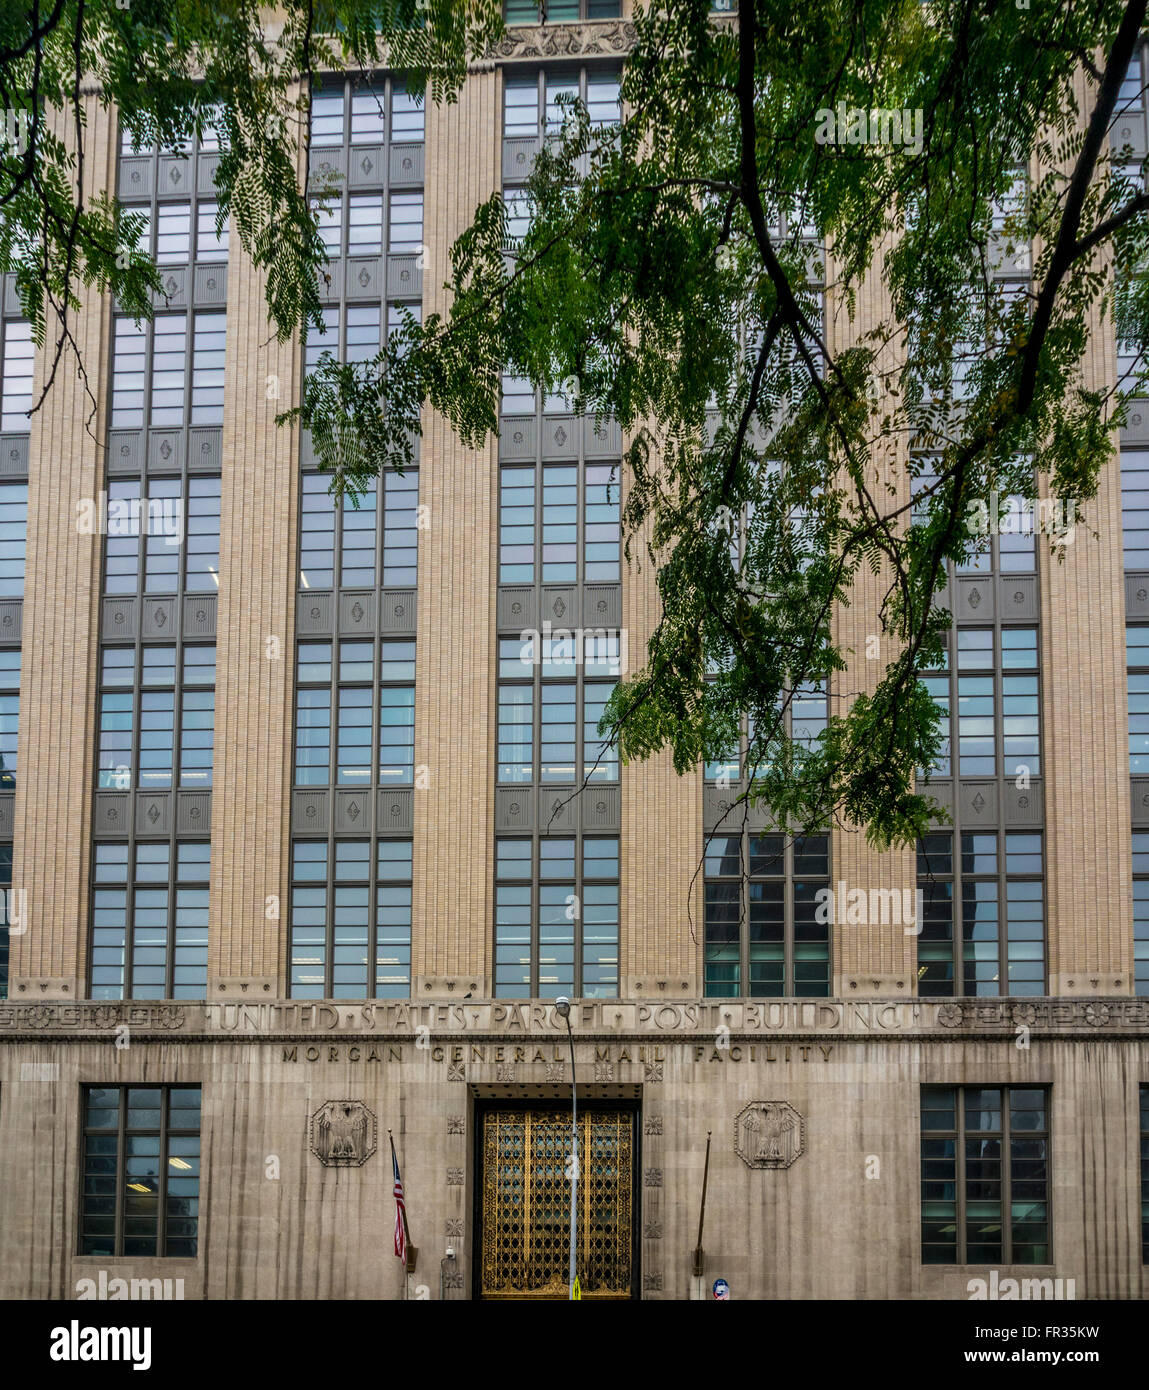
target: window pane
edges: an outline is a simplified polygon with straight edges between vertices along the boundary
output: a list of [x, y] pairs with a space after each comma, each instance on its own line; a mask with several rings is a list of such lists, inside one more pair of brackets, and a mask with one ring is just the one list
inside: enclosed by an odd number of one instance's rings
[[0, 402], [0, 429], [6, 432], [27, 432], [30, 427], [29, 412], [33, 403], [34, 344], [31, 335], [31, 324], [18, 320], [10, 320], [3, 323], [4, 342]]

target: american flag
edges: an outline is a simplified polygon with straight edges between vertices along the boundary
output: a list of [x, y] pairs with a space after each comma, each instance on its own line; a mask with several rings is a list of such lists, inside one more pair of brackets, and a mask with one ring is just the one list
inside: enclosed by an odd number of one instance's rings
[[394, 1235], [394, 1254], [405, 1261], [407, 1252], [407, 1239], [405, 1206], [402, 1182], [392, 1137], [391, 1148], [393, 1166], [394, 1196], [396, 1209]]

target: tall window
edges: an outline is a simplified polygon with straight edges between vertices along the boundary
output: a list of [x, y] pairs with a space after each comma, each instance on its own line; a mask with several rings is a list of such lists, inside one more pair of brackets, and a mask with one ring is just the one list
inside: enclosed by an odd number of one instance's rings
[[1134, 775], [1149, 775], [1149, 625], [1126, 624], [1129, 722], [1129, 754], [1130, 772]]
[[[959, 619], [937, 671], [922, 672], [920, 680], [943, 712], [943, 745], [932, 768], [927, 770], [930, 776], [1029, 778], [1040, 776], [1039, 640], [1037, 627], [1007, 624], [974, 625], [971, 605], [983, 600], [980, 586], [970, 591], [971, 616]], [[972, 555], [953, 571], [959, 580], [984, 574], [989, 585], [1013, 575], [1036, 573], [1036, 522], [1028, 500], [1012, 495], [1001, 500], [1000, 515], [989, 516], [999, 499], [985, 499], [985, 515], [992, 529]], [[920, 500], [936, 484], [937, 476], [932, 459], [921, 461], [913, 489]], [[927, 513], [926, 502], [917, 500], [914, 513], [915, 524], [923, 524]], [[952, 743], [955, 708], [957, 717], [957, 749]], [[956, 674], [950, 651], [956, 650]], [[1025, 590], [1013, 590], [1014, 600]]]
[[1050, 1256], [1048, 1092], [1039, 1088], [993, 1087], [923, 1087], [921, 1094], [921, 1220], [923, 1264], [1047, 1264]]
[[620, 91], [620, 73], [608, 70], [565, 69], [509, 76], [504, 85], [504, 139], [540, 138], [544, 135], [559, 135], [576, 101], [585, 106], [592, 126], [600, 128], [618, 124], [621, 118]]
[[[119, 205], [124, 213], [138, 216], [143, 223], [136, 245], [160, 265], [189, 265], [198, 261], [220, 262], [228, 260], [228, 223], [217, 228], [220, 206], [216, 194], [205, 189], [214, 179], [214, 166], [220, 153], [221, 129], [219, 121], [205, 127], [202, 136], [189, 136], [175, 152], [137, 149], [127, 128], [121, 132], [120, 155], [133, 163], [119, 172]], [[171, 153], [186, 154], [189, 168], [167, 168], [167, 178], [159, 177], [164, 170], [157, 158]], [[139, 156], [145, 156], [152, 166], [145, 176], [139, 166]]]
[[220, 477], [191, 475], [179, 477], [150, 477], [143, 483], [138, 479], [110, 479], [107, 484], [108, 516], [104, 564], [104, 594], [111, 595], [143, 594], [149, 596], [217, 591], [219, 586]]
[[414, 701], [415, 641], [341, 641], [334, 645], [329, 641], [298, 643], [297, 664], [295, 785], [304, 786], [402, 787], [412, 785], [414, 778]]
[[[1006, 604], [1035, 603], [1034, 582], [1020, 576], [1037, 575], [1037, 527], [1030, 498], [983, 498], [985, 530], [973, 554], [951, 572], [952, 605], [958, 616], [935, 670], [921, 672], [920, 681], [942, 711], [942, 743], [931, 767], [920, 771], [926, 780], [956, 779], [950, 802], [951, 822], [918, 841], [917, 866], [923, 918], [917, 941], [919, 993], [923, 996], [1041, 995], [1046, 987], [1041, 790], [1040, 663], [1039, 627], [1000, 620]], [[925, 521], [928, 493], [938, 481], [934, 461], [925, 457], [916, 463], [914, 523]], [[1020, 827], [1005, 831], [1010, 806]]]
[[[34, 346], [29, 323], [19, 319], [0, 320], [0, 432], [26, 436], [30, 430], [29, 412], [33, 403]], [[0, 483], [0, 599], [22, 599], [24, 593], [27, 517], [27, 482], [13, 480]], [[13, 793], [16, 784], [21, 652], [19, 646], [0, 647], [0, 792]], [[13, 845], [9, 842], [0, 842], [0, 999], [8, 997], [12, 868]], [[23, 459], [20, 470], [27, 471], [26, 440], [23, 453], [6, 447], [6, 455], [15, 453]]]
[[1134, 830], [1132, 838], [1134, 956], [1134, 975], [1135, 993], [1140, 996], [1149, 995], [1149, 831]]
[[[1111, 123], [1110, 140], [1114, 153], [1118, 154], [1127, 143], [1136, 144], [1135, 133], [1138, 129], [1137, 122], [1144, 120], [1144, 102], [1145, 84], [1142, 71], [1143, 46], [1139, 45], [1127, 68], [1122, 80]], [[1143, 139], [1144, 129], [1141, 125], [1139, 131]]]
[[0, 347], [0, 429], [5, 433], [24, 433], [30, 430], [29, 412], [33, 405], [34, 365], [35, 346], [31, 336], [31, 325], [22, 319], [4, 319], [0, 324], [2, 343]]
[[215, 198], [184, 202], [163, 202], [154, 209], [149, 204], [137, 205], [123, 202], [124, 210], [144, 219], [137, 241], [138, 249], [153, 258], [158, 266], [185, 265], [193, 261], [227, 262], [229, 246], [229, 233], [227, 223], [219, 224], [220, 206]]
[[304, 351], [304, 375], [313, 372], [321, 357], [328, 353], [342, 362], [353, 363], [370, 361], [379, 351], [381, 344], [381, 306], [377, 304], [346, 305], [342, 312], [337, 308], [322, 309], [323, 332], [309, 334]]
[[617, 463], [504, 464], [500, 469], [500, 525], [499, 578], [500, 584], [618, 583], [620, 579], [620, 485]]
[[97, 842], [94, 850], [90, 988], [91, 999], [205, 999], [207, 989], [208, 908], [210, 845], [206, 842], [186, 840]]
[[189, 313], [158, 313], [151, 322], [138, 324], [126, 315], [115, 317], [112, 372], [111, 428], [120, 429], [164, 428], [223, 425], [226, 313], [212, 309]]
[[1046, 991], [1043, 873], [1043, 838], [1039, 832], [959, 833], [960, 863], [954, 864], [954, 832], [938, 831], [919, 839], [917, 854], [918, 888], [922, 895], [923, 918], [918, 941], [919, 994], [924, 997], [1043, 995]]
[[1000, 771], [1006, 778], [1040, 775], [1037, 629], [1030, 627], [1001, 629], [959, 628], [956, 633], [957, 661], [958, 769], [961, 776], [996, 776]]
[[[304, 374], [312, 372], [326, 352], [342, 363], [367, 362], [378, 354], [387, 337], [400, 330], [407, 314], [421, 320], [424, 195], [423, 174], [424, 109], [422, 95], [391, 79], [370, 82], [341, 75], [323, 76], [312, 95], [310, 135], [312, 186], [322, 240], [332, 267], [321, 291], [328, 303], [323, 312], [324, 333], [309, 333], [304, 352]], [[318, 496], [319, 479], [311, 471], [303, 472], [304, 527], [312, 527], [330, 505]], [[377, 563], [377, 547], [367, 545], [368, 515], [351, 519], [352, 507], [343, 506], [344, 526], [359, 531], [360, 551], [370, 549]], [[326, 587], [377, 586], [378, 577], [354, 576], [354, 564], [347, 573], [319, 583]], [[304, 531], [301, 586], [315, 588]], [[378, 516], [382, 497], [368, 497], [359, 504]], [[304, 439], [302, 460], [305, 471], [315, 462]], [[320, 516], [305, 514], [310, 503], [318, 503]], [[319, 562], [316, 569], [337, 569]]]
[[9, 935], [12, 918], [11, 898], [12, 890], [12, 864], [13, 846], [10, 842], [0, 842], [0, 999], [8, 998], [9, 972], [9, 954], [10, 946]]
[[105, 646], [102, 651], [99, 724], [98, 785], [104, 788], [154, 790], [176, 787], [203, 791], [211, 787], [214, 719], [215, 644], [177, 646], [145, 644], [138, 648]]
[[612, 998], [618, 996], [619, 888], [618, 840], [614, 836], [543, 836], [498, 838], [496, 848], [495, 991], [496, 997], [553, 998], [562, 995], [584, 998]]
[[6, 482], [0, 484], [0, 598], [22, 597], [24, 592], [26, 548], [27, 512], [27, 482]]
[[317, 472], [303, 472], [300, 529], [300, 586], [305, 589], [394, 587], [414, 587], [417, 581], [418, 515], [418, 470], [407, 469], [403, 475], [389, 470], [359, 500], [357, 505], [332, 499], [328, 475]]
[[320, 999], [408, 998], [411, 986], [412, 842], [408, 839], [381, 838], [376, 841], [338, 838], [331, 841], [297, 839], [292, 846], [290, 997]]
[[109, 1257], [196, 1257], [198, 1248], [201, 1117], [200, 1087], [132, 1087], [82, 1087], [83, 1123], [83, 1183], [78, 1254]]
[[342, 257], [378, 257], [386, 253], [392, 255], [416, 255], [423, 243], [423, 223], [424, 197], [422, 191], [392, 192], [387, 200], [380, 194], [348, 194], [315, 200], [320, 235], [330, 260]]
[[[811, 750], [827, 727], [827, 697], [823, 685], [803, 684], [788, 693], [789, 703], [782, 716], [782, 727], [790, 738]], [[767, 768], [763, 750], [755, 744], [756, 725], [752, 718], [742, 718], [742, 730], [737, 747], [732, 747], [718, 758], [707, 762], [704, 771], [705, 780], [727, 786], [742, 779], [749, 780]]]
[[19, 711], [19, 691], [21, 652], [19, 647], [0, 648], [0, 790], [13, 790], [16, 784]]
[[714, 835], [706, 849], [705, 886], [704, 994], [708, 997], [828, 996], [830, 992], [830, 925], [827, 912], [819, 911], [819, 892], [829, 887], [829, 837], [821, 834], [789, 840], [780, 834], [742, 834]]
[[1124, 559], [1124, 570], [1133, 571], [1149, 569], [1149, 449], [1122, 446], [1120, 454]]
[[[383, 143], [388, 135], [388, 110], [390, 110], [390, 139], [392, 143], [421, 143], [424, 138], [424, 106], [421, 94], [410, 92], [401, 82], [389, 81], [372, 84], [328, 76], [312, 95], [310, 144], [313, 148], [326, 150], [344, 146], [371, 146]], [[365, 181], [375, 172], [381, 180], [383, 171], [367, 168], [358, 171]]]
[[[599, 132], [619, 124], [621, 119], [620, 74], [617, 70], [566, 68], [525, 74], [508, 73], [504, 82], [504, 178], [503, 199], [507, 209], [508, 255], [513, 255], [514, 244], [528, 233], [531, 218], [530, 201], [524, 184], [531, 172], [533, 156], [545, 137], [560, 137], [565, 124], [575, 119], [574, 103], [584, 105], [592, 127]], [[531, 383], [504, 373], [502, 384], [501, 414], [506, 416], [535, 414], [540, 403]], [[507, 5], [507, 23], [533, 23], [540, 12], [539, 5]], [[547, 412], [562, 414], [570, 410], [573, 404], [561, 391], [544, 399], [543, 407]], [[588, 5], [594, 11], [605, 8], [590, 0], [582, 0], [585, 18], [607, 17], [605, 13], [585, 14]], [[560, 18], [579, 18], [579, 3], [571, 0]], [[544, 6], [548, 23], [556, 21], [555, 3]], [[604, 10], [619, 14], [616, 0]]]
[[570, 632], [565, 635], [499, 639], [498, 736], [498, 782], [503, 783], [580, 784], [585, 780], [592, 784], [618, 781], [618, 755], [596, 731], [619, 673], [619, 637], [615, 634], [582, 634], [581, 641]]

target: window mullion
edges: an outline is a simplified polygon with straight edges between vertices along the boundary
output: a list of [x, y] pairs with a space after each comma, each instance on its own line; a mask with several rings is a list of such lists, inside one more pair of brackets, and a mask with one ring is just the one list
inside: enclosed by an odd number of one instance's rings
[[117, 1138], [115, 1219], [114, 1249], [117, 1257], [122, 1256], [125, 1219], [124, 1208], [126, 1185], [126, 1132], [128, 1108], [128, 1088], [119, 1088], [118, 1093], [118, 1115]]
[[[189, 306], [185, 312], [184, 351], [185, 356], [184, 377], [184, 386], [182, 406], [182, 428], [185, 433], [190, 427], [194, 381], [195, 331], [197, 312]], [[181, 453], [186, 459], [187, 445], [186, 440]]]
[[[143, 683], [142, 652], [143, 645], [142, 637], [138, 635], [134, 643], [133, 687], [132, 698], [133, 720], [129, 785], [133, 795], [129, 800], [134, 801], [134, 793], [141, 790], [141, 762]], [[135, 830], [134, 815], [129, 820], [129, 842], [134, 842]]]
[[332, 498], [334, 516], [333, 535], [333, 568], [332, 575], [334, 594], [334, 610], [337, 615], [339, 596], [343, 587], [343, 546], [344, 500]]
[[750, 989], [750, 953], [749, 949], [751, 888], [750, 869], [750, 833], [748, 827], [743, 826], [739, 836], [740, 869], [739, 914], [738, 934], [739, 940], [739, 994], [744, 997], [748, 996]]
[[[374, 484], [376, 491], [375, 520], [375, 580], [374, 587], [381, 600], [381, 595], [384, 584], [385, 539], [387, 523], [387, 513], [386, 492], [384, 472], [381, 471]], [[380, 625], [381, 614], [377, 614], [376, 631], [377, 636]], [[381, 319], [385, 321], [386, 315], [381, 308]]]
[[339, 721], [342, 711], [342, 703], [341, 699], [342, 687], [339, 677], [337, 639], [333, 638], [330, 644], [330, 691], [329, 772], [327, 786], [333, 790], [337, 785], [337, 754], [339, 731]]
[[324, 987], [323, 998], [333, 998], [334, 984], [334, 943], [335, 909], [338, 884], [338, 865], [334, 832], [334, 814], [328, 816], [329, 823], [326, 871], [327, 889], [325, 894]]
[[956, 1155], [955, 1214], [957, 1245], [957, 1264], [966, 1264], [966, 1237], [967, 1215], [965, 1105], [965, 1088], [960, 1086], [955, 1088], [955, 1143]]
[[784, 974], [789, 993], [793, 996], [798, 996], [798, 984], [796, 978], [796, 888], [795, 884], [796, 864], [796, 844], [793, 837], [788, 837], [785, 851], [787, 912], [786, 925], [784, 935]]
[[[956, 824], [956, 811], [955, 807], [955, 824], [952, 833], [950, 868], [951, 957], [953, 962], [954, 998], [960, 998], [965, 996], [964, 962], [964, 933], [962, 909], [962, 884], [960, 866], [960, 833]], [[916, 940], [920, 941], [920, 928]]]
[[174, 994], [174, 976], [176, 944], [177, 894], [178, 868], [177, 869], [178, 851], [174, 828], [175, 817], [172, 816], [173, 827], [168, 840], [167, 912], [165, 974], [166, 998], [172, 998]]
[[540, 836], [537, 830], [532, 835], [531, 919], [530, 934], [530, 979], [531, 996], [537, 998], [540, 994], [541, 915], [541, 857], [539, 840]]
[[543, 740], [542, 707], [542, 662], [540, 654], [531, 683], [532, 697], [532, 767], [536, 798], [536, 816], [541, 831], [542, 780], [542, 744]]
[[156, 1230], [156, 1253], [159, 1258], [166, 1255], [166, 1216], [168, 1172], [168, 1159], [171, 1091], [165, 1087], [161, 1092], [159, 1146], [159, 1176], [157, 1197]]
[[373, 836], [375, 829], [375, 811], [378, 798], [378, 790], [381, 784], [381, 721], [383, 705], [383, 686], [381, 670], [381, 644], [378, 621], [376, 621], [372, 642], [372, 664], [373, 680], [370, 689], [369, 709], [370, 727], [370, 769], [367, 795], [371, 798], [367, 821], [367, 829]]
[[574, 844], [574, 866], [573, 887], [577, 908], [573, 924], [572, 996], [576, 998], [582, 998], [583, 915], [585, 911], [585, 900], [583, 876], [582, 836], [576, 833]]
[[1002, 1104], [1001, 1108], [1002, 1124], [1001, 1192], [1002, 1250], [1003, 1263], [1008, 1264], [1012, 1263], [1012, 1212], [1011, 1189], [1011, 1167], [1012, 1149], [1010, 1128], [1011, 1092], [1010, 1087], [1002, 1087]]
[[[574, 683], [574, 736], [573, 784], [576, 788], [581, 786], [585, 777], [586, 758], [585, 747], [586, 717], [586, 693], [583, 670], [576, 651]], [[581, 636], [576, 629], [576, 640]]]

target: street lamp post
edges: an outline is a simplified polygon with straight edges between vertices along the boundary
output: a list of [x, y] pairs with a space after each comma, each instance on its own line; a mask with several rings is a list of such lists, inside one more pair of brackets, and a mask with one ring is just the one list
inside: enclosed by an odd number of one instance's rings
[[572, 1108], [572, 1152], [570, 1220], [569, 1287], [569, 1298], [574, 1299], [577, 1274], [576, 1265], [576, 1223], [579, 1163], [577, 1124], [577, 1097], [573, 1035], [570, 1017], [570, 1001], [566, 996], [559, 996], [555, 1002], [556, 1011], [566, 1021], [571, 1060]]

